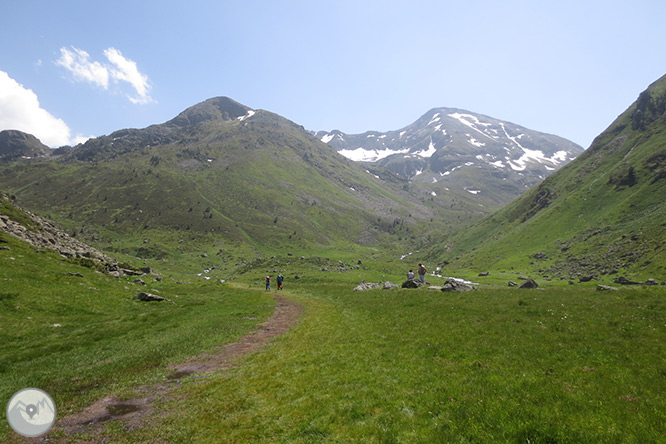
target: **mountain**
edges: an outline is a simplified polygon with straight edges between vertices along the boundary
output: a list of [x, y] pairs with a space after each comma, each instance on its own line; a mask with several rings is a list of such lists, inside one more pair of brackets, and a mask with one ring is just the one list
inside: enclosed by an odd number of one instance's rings
[[586, 152], [503, 209], [449, 240], [444, 248], [437, 248], [433, 257], [450, 268], [474, 270], [520, 270], [553, 279], [575, 279], [579, 277], [598, 277], [630, 274], [639, 278], [666, 277], [666, 252], [664, 244], [666, 237], [666, 133], [666, 75], [655, 82], [597, 138]]
[[56, 150], [47, 158], [3, 162], [0, 187], [17, 197], [21, 205], [67, 227], [72, 232], [106, 249], [147, 258], [164, 258], [174, 251], [199, 249], [224, 256], [230, 251], [245, 251], [244, 256], [255, 255], [268, 245], [273, 252], [291, 249], [333, 246], [344, 248], [360, 245], [395, 244], [394, 235], [408, 243], [413, 238], [421, 238], [447, 224], [451, 227], [480, 217], [457, 208], [444, 208], [433, 201], [429, 190], [415, 189], [404, 179], [386, 170], [362, 166], [339, 155], [300, 126], [272, 112], [251, 109], [228, 98], [217, 97], [193, 106], [167, 122], [141, 129], [126, 129], [86, 141], [81, 145]]
[[35, 136], [16, 130], [4, 130], [0, 132], [0, 162], [24, 158], [44, 157], [51, 153], [51, 149], [47, 146], [41, 143]]
[[429, 111], [412, 124], [399, 130], [382, 133], [372, 131], [361, 134], [350, 135], [337, 131], [330, 132], [318, 131], [315, 136], [332, 147], [342, 155], [356, 161], [381, 165], [408, 179], [433, 186], [435, 191], [463, 190], [474, 195], [480, 201], [485, 198], [488, 203], [494, 203], [498, 206], [504, 205], [579, 155], [584, 150], [579, 146], [563, 138], [530, 130], [514, 124], [483, 115], [453, 108], [437, 108]]

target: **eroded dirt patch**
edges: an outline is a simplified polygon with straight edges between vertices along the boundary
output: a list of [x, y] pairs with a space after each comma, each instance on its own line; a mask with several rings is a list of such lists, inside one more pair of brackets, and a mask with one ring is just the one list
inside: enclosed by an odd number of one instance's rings
[[[258, 329], [247, 335], [238, 341], [221, 346], [219, 350], [194, 356], [176, 365], [168, 367], [171, 373], [161, 382], [140, 387], [135, 392], [139, 395], [135, 398], [121, 400], [111, 396], [99, 400], [79, 412], [63, 418], [57, 422], [52, 432], [44, 438], [42, 442], [57, 442], [57, 438], [51, 435], [55, 432], [64, 432], [65, 440], [69, 442], [102, 442], [98, 439], [110, 421], [122, 421], [123, 427], [129, 430], [135, 430], [144, 426], [144, 420], [150, 417], [154, 412], [155, 401], [163, 402], [174, 394], [170, 393], [184, 380], [205, 378], [207, 373], [232, 368], [238, 359], [265, 346], [274, 338], [284, 333], [294, 325], [302, 313], [302, 307], [298, 304], [275, 294], [274, 297], [278, 303], [272, 316], [266, 321], [258, 325]], [[84, 432], [87, 439], [76, 439], [75, 435]]]

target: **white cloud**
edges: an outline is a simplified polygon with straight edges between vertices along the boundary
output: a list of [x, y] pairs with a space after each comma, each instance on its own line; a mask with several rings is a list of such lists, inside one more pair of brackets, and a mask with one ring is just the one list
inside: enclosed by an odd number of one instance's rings
[[110, 63], [103, 63], [91, 60], [89, 54], [85, 51], [74, 47], [68, 48], [60, 48], [61, 56], [55, 63], [65, 68], [72, 74], [74, 80], [80, 82], [87, 82], [101, 87], [107, 91], [111, 80], [115, 83], [126, 82], [133, 88], [135, 94], [125, 94], [131, 102], [137, 104], [145, 104], [153, 101], [150, 95], [150, 86], [148, 77], [139, 71], [136, 62], [124, 57], [120, 51], [112, 47], [105, 50], [104, 54]]
[[114, 48], [110, 48], [104, 51], [106, 58], [117, 68], [111, 71], [112, 79], [119, 80], [128, 82], [134, 89], [139, 97], [134, 97], [128, 96], [129, 100], [135, 103], [148, 103], [152, 100], [149, 93], [150, 87], [147, 76], [139, 72], [135, 62], [124, 57], [120, 51]]
[[13, 129], [32, 134], [45, 144], [51, 147], [57, 147], [70, 144], [72, 142], [69, 128], [62, 119], [56, 118], [40, 106], [37, 95], [31, 90], [26, 88], [14, 80], [5, 71], [0, 71], [0, 130]]
[[56, 62], [56, 64], [65, 68], [71, 73], [76, 81], [85, 81], [100, 86], [105, 89], [108, 89], [109, 79], [109, 72], [107, 68], [100, 63], [91, 61], [87, 52], [74, 47], [69, 48], [60, 48], [61, 56]]

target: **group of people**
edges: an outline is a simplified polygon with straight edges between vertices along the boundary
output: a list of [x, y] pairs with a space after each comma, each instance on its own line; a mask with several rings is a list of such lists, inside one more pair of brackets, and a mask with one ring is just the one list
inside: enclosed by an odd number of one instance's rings
[[[417, 268], [419, 278], [418, 279], [421, 283], [425, 283], [425, 277], [427, 270], [425, 266], [421, 263], [418, 264], [418, 270]], [[407, 278], [409, 280], [414, 280], [415, 278], [414, 272], [411, 268], [408, 273]]]
[[[283, 281], [284, 279], [282, 274], [278, 274], [277, 279], [278, 290], [282, 290], [283, 288]], [[268, 275], [265, 280], [266, 284], [266, 291], [271, 290], [271, 284], [270, 286], [271, 277], [272, 276]]]
[[[425, 277], [427, 270], [425, 266], [420, 262], [417, 269], [418, 275], [418, 281], [425, 284]], [[284, 279], [282, 274], [278, 274], [277, 279], [278, 290], [283, 290], [283, 283]], [[265, 279], [266, 287], [266, 291], [271, 290], [271, 277], [269, 274]], [[410, 269], [407, 275], [407, 280], [415, 280], [415, 275], [412, 269]]]

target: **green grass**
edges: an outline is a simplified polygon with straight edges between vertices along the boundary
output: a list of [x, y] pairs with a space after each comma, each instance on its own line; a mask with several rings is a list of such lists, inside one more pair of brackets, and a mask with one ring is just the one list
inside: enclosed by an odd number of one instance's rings
[[[57, 405], [59, 418], [110, 394], [126, 396], [139, 384], [160, 379], [168, 373], [166, 366], [244, 335], [273, 312], [274, 302], [267, 294], [231, 288], [201, 280], [180, 284], [166, 276], [162, 282], [154, 281], [154, 276], [143, 276], [146, 286], [133, 283], [134, 277], [114, 278], [64, 260], [52, 252], [36, 253], [33, 248], [7, 235], [3, 235], [4, 244], [11, 250], [0, 250], [0, 392], [0, 399], [7, 402], [13, 393], [24, 387], [39, 387], [51, 394]], [[143, 303], [132, 299], [141, 291], [148, 291], [166, 297], [176, 303]], [[14, 435], [3, 417], [0, 423], [0, 442]], [[67, 273], [76, 273], [83, 276], [73, 276]]]
[[592, 288], [560, 288], [538, 291], [487, 288], [474, 293], [450, 294], [424, 290], [351, 292], [348, 284], [288, 284], [292, 290], [284, 293], [306, 306], [304, 318], [290, 332], [259, 353], [244, 359], [241, 366], [204, 382], [186, 386], [178, 398], [159, 407], [163, 414], [151, 428], [130, 434], [115, 429], [111, 436], [120, 442], [147, 439], [175, 442], [482, 442], [639, 443], [660, 441], [666, 431], [666, 363], [660, 346], [666, 338], [666, 306], [663, 288], [628, 289], [612, 293], [598, 293]]

